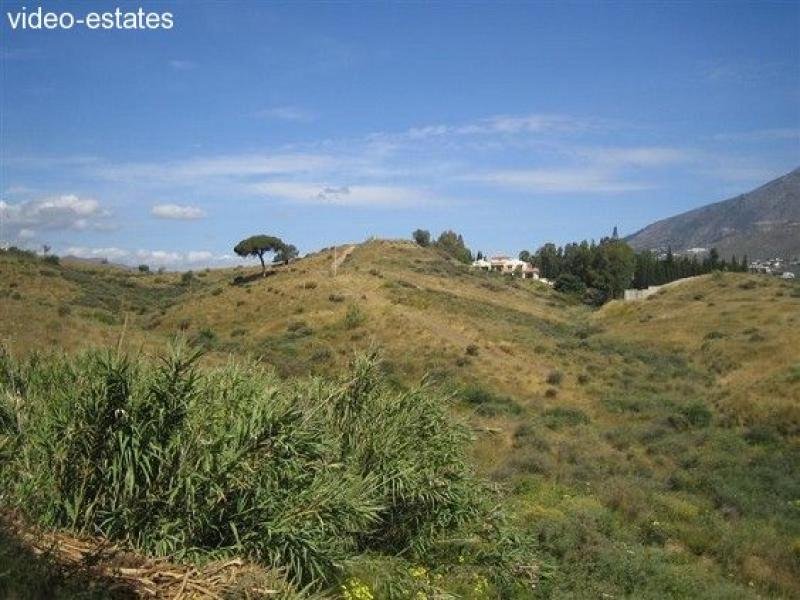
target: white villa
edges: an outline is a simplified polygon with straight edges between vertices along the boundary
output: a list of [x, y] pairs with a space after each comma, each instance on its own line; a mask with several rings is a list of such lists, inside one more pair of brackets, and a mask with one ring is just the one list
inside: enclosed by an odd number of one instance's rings
[[519, 276], [523, 278], [539, 279], [539, 269], [527, 262], [520, 260], [511, 258], [505, 255], [496, 255], [486, 259], [480, 259], [472, 262], [472, 268], [477, 269], [502, 273]]

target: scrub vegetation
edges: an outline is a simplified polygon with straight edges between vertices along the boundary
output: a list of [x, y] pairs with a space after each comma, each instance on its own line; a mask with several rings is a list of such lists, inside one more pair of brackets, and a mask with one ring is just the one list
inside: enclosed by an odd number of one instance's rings
[[[791, 598], [800, 595], [800, 293], [797, 283], [741, 273], [717, 273], [699, 277], [637, 302], [611, 302], [596, 310], [534, 281], [473, 272], [435, 244], [375, 240], [355, 247], [332, 276], [330, 248], [259, 275], [259, 269], [157, 274], [7, 253], [0, 254], [0, 333], [9, 350], [0, 372], [2, 508], [46, 529], [117, 539], [139, 553], [198, 563], [240, 555], [266, 568], [284, 568], [297, 588], [342, 598]], [[12, 572], [16, 551], [0, 552], [0, 573]], [[92, 301], [95, 280], [114, 287]], [[70, 580], [58, 581], [53, 589], [70, 590]], [[189, 341], [167, 350], [177, 335]], [[6, 534], [3, 549], [18, 543]]]

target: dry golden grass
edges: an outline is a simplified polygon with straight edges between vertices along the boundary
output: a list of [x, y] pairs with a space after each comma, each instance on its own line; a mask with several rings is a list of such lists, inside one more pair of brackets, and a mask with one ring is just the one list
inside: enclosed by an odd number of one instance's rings
[[686, 354], [698, 368], [706, 369], [713, 373], [717, 387], [714, 396], [717, 405], [742, 424], [756, 420], [782, 422], [787, 429], [800, 431], [800, 284], [757, 275], [718, 274], [704, 276], [662, 291], [649, 299], [635, 302], [611, 302], [593, 316], [592, 321], [605, 330], [605, 336]]

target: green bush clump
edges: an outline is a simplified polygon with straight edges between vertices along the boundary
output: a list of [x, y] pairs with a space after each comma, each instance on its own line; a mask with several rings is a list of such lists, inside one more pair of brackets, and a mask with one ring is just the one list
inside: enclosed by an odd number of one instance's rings
[[475, 407], [477, 413], [484, 416], [492, 417], [502, 414], [517, 415], [521, 414], [522, 410], [518, 403], [511, 397], [495, 394], [477, 385], [466, 387], [460, 394], [461, 398], [468, 404]]
[[293, 581], [305, 584], [334, 583], [344, 559], [365, 552], [403, 553], [410, 557], [428, 551], [438, 534], [471, 522], [479, 515], [481, 490], [466, 459], [468, 431], [453, 422], [442, 401], [427, 386], [398, 394], [385, 387], [376, 355], [361, 356], [343, 380], [308, 379], [281, 381], [276, 375], [253, 364], [235, 364], [202, 371], [197, 366], [199, 354], [180, 344], [158, 362], [111, 352], [41, 356], [19, 363], [0, 355], [0, 483], [5, 505], [41, 526], [94, 534], [125, 542], [142, 552], [191, 559], [239, 555], [265, 565], [285, 568]]
[[366, 316], [363, 311], [359, 308], [357, 304], [349, 304], [343, 323], [345, 328], [349, 330], [358, 328], [360, 326], [366, 321]]
[[301, 320], [290, 321], [287, 325], [287, 331], [290, 337], [297, 338], [309, 336], [313, 334], [312, 328], [308, 326], [306, 322]]
[[553, 370], [548, 374], [546, 378], [546, 382], [550, 385], [560, 385], [563, 380], [563, 373], [558, 370]]
[[545, 411], [542, 416], [543, 421], [548, 428], [555, 429], [559, 429], [565, 426], [575, 426], [588, 423], [591, 419], [580, 409], [564, 407], [556, 407]]
[[201, 348], [208, 349], [214, 346], [217, 341], [217, 335], [211, 328], [201, 328], [192, 339], [193, 343]]
[[712, 415], [711, 411], [700, 401], [694, 401], [680, 408], [680, 413], [692, 427], [706, 427], [711, 423]]

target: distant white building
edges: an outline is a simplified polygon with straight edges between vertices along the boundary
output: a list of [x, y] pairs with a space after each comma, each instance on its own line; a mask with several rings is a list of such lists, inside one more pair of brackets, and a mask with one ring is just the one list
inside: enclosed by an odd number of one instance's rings
[[487, 259], [480, 259], [472, 262], [472, 268], [486, 271], [503, 273], [518, 276], [524, 278], [539, 279], [539, 269], [527, 262], [517, 259], [513, 259], [506, 255], [496, 255]]
[[795, 279], [795, 274], [790, 271], [786, 271], [782, 273], [781, 278], [784, 279]]
[[773, 274], [778, 275], [784, 272], [784, 260], [780, 258], [775, 258], [771, 259], [752, 261], [749, 266], [749, 272], [768, 274]]

